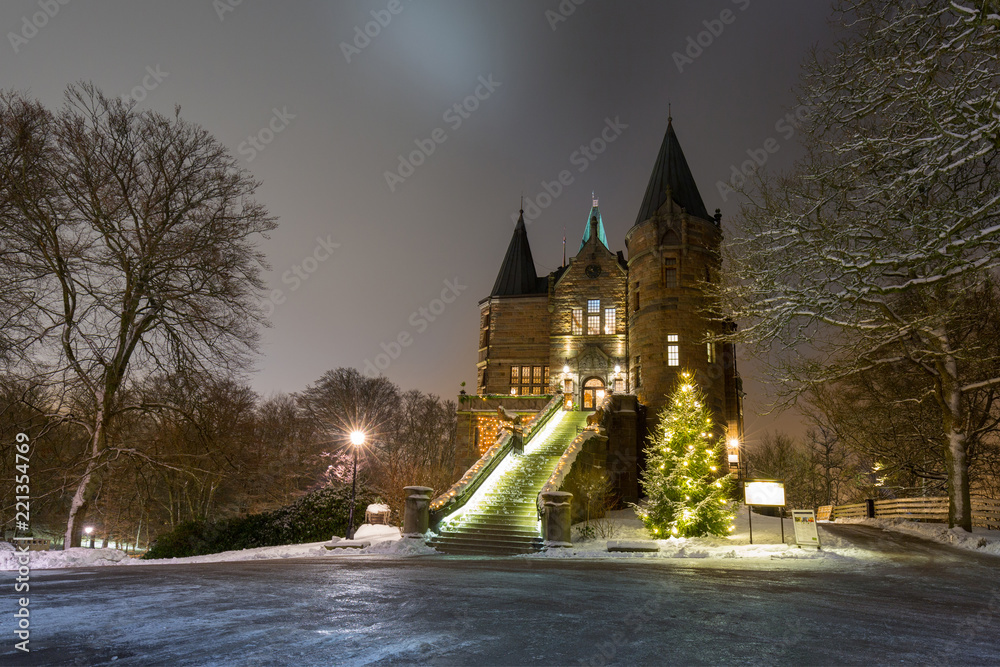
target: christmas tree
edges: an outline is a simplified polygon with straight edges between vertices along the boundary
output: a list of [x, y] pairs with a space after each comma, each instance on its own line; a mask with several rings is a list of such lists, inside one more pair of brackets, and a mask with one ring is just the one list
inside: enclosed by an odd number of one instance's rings
[[719, 468], [724, 455], [724, 438], [713, 435], [714, 423], [703, 394], [694, 383], [690, 372], [682, 372], [679, 383], [659, 415], [659, 421], [646, 446], [646, 467], [639, 480], [647, 497], [646, 503], [635, 508], [647, 528], [656, 537], [689, 537], [709, 535], [728, 535], [733, 529], [734, 512], [730, 509], [731, 478]]

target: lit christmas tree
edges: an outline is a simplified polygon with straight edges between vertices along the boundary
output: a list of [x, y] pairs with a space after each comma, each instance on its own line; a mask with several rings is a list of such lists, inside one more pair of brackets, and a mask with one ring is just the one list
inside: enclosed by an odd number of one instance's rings
[[734, 528], [734, 512], [730, 509], [731, 479], [719, 466], [724, 456], [724, 438], [713, 436], [714, 423], [703, 394], [693, 383], [690, 372], [683, 372], [678, 386], [659, 415], [659, 421], [646, 447], [646, 467], [639, 479], [648, 501], [643, 505], [636, 507], [638, 515], [655, 537], [691, 537], [709, 535], [728, 535]]

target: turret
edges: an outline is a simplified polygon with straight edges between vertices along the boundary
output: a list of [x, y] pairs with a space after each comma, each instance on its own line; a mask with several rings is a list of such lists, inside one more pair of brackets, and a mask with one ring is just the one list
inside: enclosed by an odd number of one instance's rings
[[717, 218], [709, 216], [672, 125], [672, 118], [668, 124], [635, 224], [626, 235], [628, 258], [629, 366], [633, 390], [648, 408], [651, 419], [663, 405], [666, 394], [672, 390], [682, 369], [692, 369], [699, 385], [706, 393], [720, 429], [730, 431], [731, 421], [737, 419], [727, 407], [727, 395], [736, 388], [728, 377], [722, 346], [705, 341], [708, 335], [722, 333], [722, 323], [714, 321], [705, 313], [706, 301], [705, 284], [717, 279], [720, 262], [721, 231]]

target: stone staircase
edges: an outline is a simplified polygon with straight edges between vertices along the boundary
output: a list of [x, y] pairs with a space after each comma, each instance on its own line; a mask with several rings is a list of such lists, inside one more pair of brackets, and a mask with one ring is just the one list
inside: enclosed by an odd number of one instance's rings
[[553, 472], [557, 463], [568, 445], [577, 436], [577, 429], [585, 426], [589, 412], [566, 412], [559, 409], [540, 430], [525, 443], [525, 453], [519, 457], [509, 453], [510, 462], [505, 461], [484, 485], [458, 519], [446, 522], [429, 544], [443, 553], [469, 555], [512, 555], [539, 551], [543, 543], [539, 528], [536, 497]]

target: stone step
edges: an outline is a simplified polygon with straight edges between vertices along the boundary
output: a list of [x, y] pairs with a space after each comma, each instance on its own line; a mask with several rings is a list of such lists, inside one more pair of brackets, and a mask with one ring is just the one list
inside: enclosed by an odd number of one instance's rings
[[535, 513], [510, 514], [500, 513], [485, 513], [479, 515], [463, 517], [460, 524], [490, 523], [494, 523], [512, 525], [535, 525], [539, 519]]
[[541, 549], [519, 549], [471, 547], [464, 547], [451, 545], [447, 546], [433, 547], [442, 554], [461, 556], [512, 556], [537, 552]]
[[512, 543], [504, 541], [496, 541], [460, 538], [439, 539], [431, 540], [428, 544], [437, 550], [447, 553], [471, 553], [504, 555], [522, 553], [531, 553], [539, 551], [543, 545], [540, 537], [537, 542], [527, 543]]
[[452, 529], [442, 531], [442, 535], [448, 535], [463, 534], [520, 537], [535, 538], [539, 536], [539, 532], [537, 528], [503, 526], [501, 525], [478, 524], [476, 525], [465, 525]]
[[531, 534], [512, 535], [508, 533], [484, 532], [444, 532], [432, 538], [430, 542], [441, 543], [476, 543], [505, 544], [516, 546], [538, 542], [541, 538], [537, 532]]

